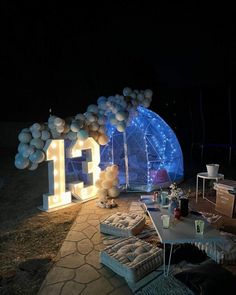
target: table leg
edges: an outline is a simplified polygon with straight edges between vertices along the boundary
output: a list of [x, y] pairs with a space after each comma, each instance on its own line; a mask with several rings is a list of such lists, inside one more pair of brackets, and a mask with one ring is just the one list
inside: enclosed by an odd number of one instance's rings
[[198, 203], [198, 175], [196, 178], [196, 203]]
[[165, 242], [164, 244], [164, 255], [163, 259], [164, 267], [164, 277], [166, 275], [165, 270]]
[[204, 200], [205, 192], [205, 179], [203, 177], [203, 198]]
[[166, 276], [168, 276], [169, 272], [170, 265], [171, 259], [172, 254], [173, 244], [171, 244], [171, 250], [170, 248], [169, 258], [167, 270]]

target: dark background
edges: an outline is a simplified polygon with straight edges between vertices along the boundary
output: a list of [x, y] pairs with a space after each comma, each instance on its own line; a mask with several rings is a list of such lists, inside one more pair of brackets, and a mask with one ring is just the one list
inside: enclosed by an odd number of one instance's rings
[[226, 4], [217, 6], [212, 4], [200, 6], [193, 1], [180, 4], [167, 1], [163, 4], [157, 3], [152, 5], [147, 1], [139, 2], [135, 1], [101, 2], [96, 4], [88, 1], [73, 7], [66, 3], [61, 6], [50, 0], [47, 4], [34, 3], [22, 4], [14, 2], [3, 4], [3, 22], [1, 38], [2, 62], [2, 101], [0, 121], [34, 122], [47, 120], [50, 107], [53, 114], [63, 117], [85, 112], [88, 105], [96, 102], [98, 97], [102, 95], [108, 96], [121, 93], [124, 87], [129, 86], [133, 89], [152, 89], [154, 93], [150, 108], [163, 117], [176, 133], [184, 150], [193, 151], [195, 147], [201, 151], [203, 147], [213, 147], [228, 154], [228, 148], [235, 145], [235, 120], [236, 40], [236, 32], [234, 20], [235, 12], [232, 6]]

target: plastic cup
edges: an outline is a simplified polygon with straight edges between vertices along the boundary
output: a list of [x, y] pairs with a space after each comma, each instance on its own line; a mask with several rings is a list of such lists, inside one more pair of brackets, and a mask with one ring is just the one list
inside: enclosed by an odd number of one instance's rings
[[195, 220], [195, 228], [196, 234], [201, 234], [201, 236], [204, 232], [204, 221], [200, 220]]
[[170, 216], [168, 215], [163, 215], [161, 216], [163, 224], [163, 228], [169, 228], [170, 222]]
[[167, 191], [162, 191], [161, 194], [161, 205], [164, 206], [168, 205], [169, 204], [169, 200], [168, 193]]

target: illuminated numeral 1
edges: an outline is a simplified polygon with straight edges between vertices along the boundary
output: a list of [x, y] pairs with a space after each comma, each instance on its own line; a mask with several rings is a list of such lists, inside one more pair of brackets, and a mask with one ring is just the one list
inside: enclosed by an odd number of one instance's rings
[[91, 137], [90, 137], [84, 141], [77, 140], [72, 142], [72, 143], [68, 149], [67, 154], [68, 158], [81, 157], [82, 155], [82, 150], [86, 150], [86, 161], [82, 162], [82, 172], [88, 174], [88, 184], [84, 185], [82, 181], [71, 182], [69, 185], [70, 190], [75, 197], [82, 200], [86, 200], [91, 198], [95, 196], [97, 192], [97, 189], [95, 185], [96, 180], [99, 178], [100, 169], [98, 165], [99, 165], [100, 161], [100, 147], [98, 143]]
[[71, 192], [65, 192], [65, 166], [64, 143], [64, 139], [59, 139], [57, 140], [47, 140], [45, 145], [44, 150], [46, 154], [46, 160], [49, 161], [48, 166], [48, 175], [49, 189], [49, 193], [43, 195], [43, 210], [47, 210], [61, 206], [71, 203]]

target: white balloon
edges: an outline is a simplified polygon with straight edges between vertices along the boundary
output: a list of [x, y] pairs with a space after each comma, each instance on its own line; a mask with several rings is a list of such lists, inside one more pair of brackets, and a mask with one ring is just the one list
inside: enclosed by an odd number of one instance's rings
[[54, 126], [54, 121], [57, 117], [53, 115], [50, 115], [49, 119], [48, 117], [48, 124], [52, 123]]
[[36, 152], [34, 152], [34, 153], [30, 155], [29, 160], [30, 158], [31, 162], [36, 163], [40, 163], [44, 161], [45, 157], [45, 156], [44, 152], [40, 150], [36, 150]]
[[50, 138], [51, 135], [49, 131], [45, 130], [44, 129], [41, 133], [41, 139], [45, 141]]
[[30, 143], [30, 145], [34, 146], [38, 149], [43, 149], [44, 145], [44, 141], [38, 138], [38, 139], [33, 138]]
[[106, 100], [107, 100], [105, 96], [102, 96], [98, 98], [97, 101], [98, 106], [100, 103], [106, 102]]
[[117, 197], [120, 193], [120, 191], [117, 187], [113, 187], [109, 189], [108, 190], [108, 195], [113, 198]]
[[83, 129], [81, 129], [77, 134], [77, 138], [80, 140], [84, 141], [85, 140], [89, 137], [89, 135], [87, 131]]
[[33, 138], [40, 138], [41, 136], [41, 132], [38, 130], [33, 130], [32, 133]]
[[106, 128], [103, 124], [103, 126], [100, 126], [98, 130], [99, 132], [100, 133], [105, 134], [106, 132]]
[[99, 124], [95, 122], [93, 122], [90, 126], [90, 130], [95, 131], [97, 131], [99, 128]]
[[20, 143], [18, 146], [18, 151], [20, 154], [24, 154], [22, 153], [27, 150], [29, 146], [28, 144], [24, 143]]
[[27, 168], [28, 164], [29, 166], [29, 159], [27, 158], [22, 157], [24, 156], [19, 155], [17, 158], [16, 156], [15, 163], [16, 168], [20, 169], [24, 169]]
[[71, 131], [67, 134], [67, 138], [72, 141], [76, 140], [77, 138], [77, 133]]
[[56, 126], [56, 131], [60, 133], [63, 133], [64, 129], [64, 126], [62, 125], [58, 126]]
[[94, 114], [98, 113], [98, 106], [94, 104], [92, 104], [87, 107], [87, 112], [96, 113]]
[[152, 98], [153, 93], [152, 90], [148, 89], [147, 88], [144, 92], [144, 96], [147, 98]]
[[32, 137], [30, 133], [26, 132], [21, 132], [18, 136], [19, 141], [23, 143], [29, 143], [31, 141]]
[[78, 132], [80, 130], [81, 126], [79, 122], [75, 121], [74, 120], [70, 126], [70, 129], [74, 132]]
[[41, 128], [41, 125], [39, 123], [35, 123], [32, 125], [32, 129], [36, 131], [37, 130], [38, 132]]
[[36, 163], [30, 163], [28, 169], [31, 171], [36, 170], [38, 166], [38, 164]]
[[80, 113], [76, 115], [75, 118], [77, 120], [85, 121], [83, 120], [85, 120], [85, 116], [82, 114]]
[[131, 94], [132, 90], [131, 88], [127, 87], [126, 86], [123, 90], [123, 95], [125, 96], [129, 96]]
[[117, 130], [120, 132], [124, 132], [126, 127], [126, 126], [123, 122], [119, 122], [116, 126]]

